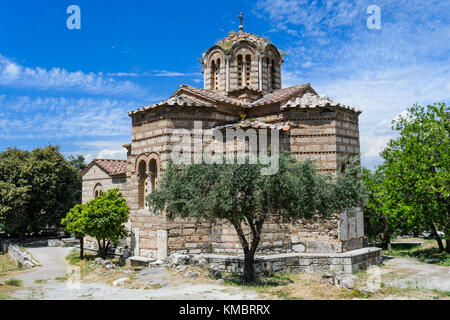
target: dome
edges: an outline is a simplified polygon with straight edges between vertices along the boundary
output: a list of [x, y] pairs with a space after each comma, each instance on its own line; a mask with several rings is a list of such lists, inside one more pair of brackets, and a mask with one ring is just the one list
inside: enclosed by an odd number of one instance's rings
[[256, 46], [257, 49], [262, 52], [267, 46], [272, 44], [268, 38], [262, 37], [251, 33], [245, 32], [241, 32], [243, 31], [237, 32], [231, 31], [228, 36], [223, 39], [218, 41], [216, 45], [222, 48], [225, 52], [230, 51], [234, 45], [240, 42], [245, 41], [251, 43]]
[[[202, 55], [201, 62], [203, 66], [204, 82], [204, 89], [209, 90], [227, 93], [245, 88], [262, 92], [270, 92], [281, 88], [281, 66], [283, 63], [283, 53], [267, 38], [243, 31], [242, 21], [238, 32], [232, 31], [224, 38], [219, 41]], [[242, 14], [239, 18], [243, 19]]]

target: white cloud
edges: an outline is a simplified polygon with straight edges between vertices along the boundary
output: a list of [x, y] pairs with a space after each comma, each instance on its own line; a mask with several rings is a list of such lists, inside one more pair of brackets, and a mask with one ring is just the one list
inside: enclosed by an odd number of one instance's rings
[[71, 152], [70, 154], [74, 155], [81, 154], [84, 156], [87, 163], [91, 162], [94, 159], [102, 158], [107, 159], [120, 159], [125, 160], [127, 152], [125, 148], [123, 148], [123, 144], [131, 142], [128, 140], [94, 140], [90, 141], [77, 141], [73, 144], [78, 147], [78, 152]]
[[36, 97], [32, 98], [25, 96], [13, 96], [3, 98], [1, 111], [3, 116], [0, 122], [0, 128], [4, 133], [2, 139], [14, 140], [24, 138], [49, 138], [98, 137], [131, 136], [131, 121], [127, 113], [137, 108], [136, 103], [131, 101], [102, 98], [95, 98]]
[[122, 77], [136, 77], [140, 76], [136, 73], [116, 72], [118, 73], [110, 73], [106, 74], [109, 76]]
[[5, 57], [0, 54], [0, 86], [24, 89], [51, 90], [77, 92], [100, 95], [127, 96], [132, 95], [137, 98], [147, 98], [150, 96], [147, 91], [135, 83], [128, 81], [116, 81], [115, 79], [106, 77], [102, 74], [88, 73], [84, 73], [80, 71], [70, 72], [62, 68], [52, 68], [48, 70], [40, 67], [25, 67], [18, 64]]
[[[450, 50], [450, 25], [445, 22], [450, 12], [450, 2], [444, 1], [399, 0], [395, 1], [380, 0], [375, 3], [368, 0], [357, 1], [333, 0], [323, 1], [289, 0], [260, 0], [256, 6], [261, 16], [267, 18], [275, 31], [286, 34], [286, 30], [298, 31], [298, 36], [289, 36], [288, 47], [283, 49], [290, 51], [283, 66], [283, 87], [310, 82], [317, 92], [344, 104], [362, 109], [360, 121], [361, 151], [364, 165], [371, 166], [380, 162], [378, 154], [394, 134], [391, 129], [391, 120], [415, 103], [426, 104], [450, 100], [450, 66], [447, 61]], [[370, 30], [366, 28], [367, 8], [371, 3], [381, 7], [382, 30]]]
[[155, 70], [151, 72], [145, 72], [144, 74], [145, 76], [164, 77], [183, 77], [196, 76], [200, 76], [203, 74], [199, 72], [191, 73], [187, 73], [171, 71], [163, 70]]

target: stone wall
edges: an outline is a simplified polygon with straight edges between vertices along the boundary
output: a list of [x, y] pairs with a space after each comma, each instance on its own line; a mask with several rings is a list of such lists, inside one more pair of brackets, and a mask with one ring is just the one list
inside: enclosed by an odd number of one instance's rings
[[97, 165], [95, 164], [83, 175], [82, 190], [82, 203], [88, 202], [94, 198], [94, 194], [96, 186], [102, 186], [99, 190], [104, 191], [114, 188], [118, 187], [121, 192], [126, 180], [125, 176], [116, 177], [112, 177]]
[[[369, 266], [381, 264], [383, 260], [381, 248], [364, 248], [343, 253], [293, 253], [259, 256], [255, 257], [254, 267], [256, 275], [266, 275], [275, 272], [291, 272], [314, 273], [332, 272], [338, 274], [349, 273], [354, 273], [361, 270], [366, 270]], [[235, 256], [212, 254], [200, 255], [196, 257], [191, 257], [190, 262], [194, 264], [204, 260], [211, 266], [223, 272], [242, 274], [244, 267], [244, 260], [243, 256]]]
[[[194, 220], [177, 218], [169, 221], [165, 216], [152, 215], [149, 211], [145, 214], [141, 211], [130, 215], [130, 220], [132, 227], [131, 248], [133, 248], [136, 256], [162, 259], [175, 252], [191, 254], [208, 253], [236, 255], [242, 254], [242, 247], [234, 227], [225, 221], [219, 221], [214, 224], [204, 222], [198, 223]], [[274, 219], [268, 220], [264, 225], [260, 244], [258, 250], [258, 254], [300, 253], [339, 253], [362, 248], [363, 231], [362, 212], [359, 207], [325, 219], [323, 218], [310, 221], [300, 221], [295, 224], [282, 223]], [[247, 237], [251, 234], [247, 226], [242, 225]]]

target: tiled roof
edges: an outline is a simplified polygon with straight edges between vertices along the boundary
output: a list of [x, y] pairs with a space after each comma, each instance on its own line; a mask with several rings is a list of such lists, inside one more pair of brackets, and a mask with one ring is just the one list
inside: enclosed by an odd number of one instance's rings
[[302, 84], [276, 90], [271, 93], [265, 95], [261, 98], [253, 102], [250, 106], [258, 106], [272, 104], [285, 101], [291, 97], [299, 94], [311, 87], [309, 83], [305, 83], [307, 84]]
[[158, 107], [159, 106], [167, 105], [172, 106], [198, 106], [209, 107], [213, 107], [215, 106], [211, 103], [207, 103], [195, 99], [186, 95], [180, 95], [178, 96], [172, 97], [168, 99], [161, 102], [150, 105], [144, 106], [136, 110], [129, 112], [129, 115], [135, 114], [143, 111]]
[[282, 109], [300, 107], [300, 108], [325, 107], [336, 107], [343, 108], [357, 112], [362, 111], [334, 102], [327, 98], [320, 97], [314, 90], [309, 83], [307, 83], [276, 90], [270, 93], [266, 94], [260, 98], [250, 103], [245, 103], [244, 100], [240, 100], [224, 93], [212, 91], [186, 85], [181, 85], [179, 89], [168, 99], [158, 103], [142, 107], [129, 113], [130, 116], [137, 113], [164, 105], [174, 106], [214, 107], [216, 103], [224, 103], [245, 108], [249, 108], [269, 105], [280, 104]]
[[223, 39], [218, 41], [217, 44], [219, 46], [226, 50], [230, 48], [236, 43], [240, 42], [241, 41], [248, 41], [255, 44], [258, 48], [258, 49], [263, 50], [267, 45], [271, 44], [270, 40], [267, 38], [263, 38], [257, 35], [251, 33], [245, 32], [237, 32], [231, 31], [228, 36]]
[[281, 106], [281, 109], [290, 108], [306, 108], [335, 107], [347, 109], [356, 112], [361, 113], [361, 110], [337, 103], [326, 97], [321, 96], [309, 93], [307, 93], [299, 97], [293, 99], [288, 101]]
[[126, 173], [127, 165], [127, 161], [125, 160], [111, 159], [95, 159], [92, 161], [104, 170], [110, 175], [121, 175]]
[[266, 129], [285, 130], [289, 130], [290, 126], [290, 123], [280, 123], [270, 124], [262, 121], [256, 120], [246, 120], [235, 123], [227, 124], [225, 125], [221, 125], [214, 128], [217, 129], [223, 129], [230, 128], [235, 129], [239, 128], [244, 129], [250, 128], [257, 129]]
[[221, 102], [235, 105], [242, 106], [242, 103], [236, 100], [229, 97], [225, 94], [208, 90], [203, 89], [187, 85], [181, 85], [179, 90], [185, 90], [195, 95], [197, 95], [208, 100], [212, 100], [217, 102]]

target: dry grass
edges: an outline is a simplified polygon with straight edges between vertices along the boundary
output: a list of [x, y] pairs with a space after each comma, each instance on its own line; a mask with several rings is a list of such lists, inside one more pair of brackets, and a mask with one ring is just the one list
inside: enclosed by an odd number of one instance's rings
[[19, 286], [18, 287], [19, 282], [12, 279], [6, 279], [16, 272], [21, 270], [11, 258], [8, 254], [0, 254], [0, 300], [7, 300], [12, 299], [11, 294], [13, 291], [17, 290]]

